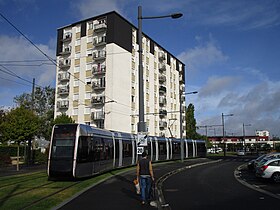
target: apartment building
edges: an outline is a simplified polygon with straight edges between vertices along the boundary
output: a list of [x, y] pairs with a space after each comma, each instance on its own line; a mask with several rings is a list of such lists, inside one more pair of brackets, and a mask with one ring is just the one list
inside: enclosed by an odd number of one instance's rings
[[[58, 65], [56, 71], [55, 117], [65, 112], [68, 116], [70, 116], [78, 123], [83, 123], [102, 128], [131, 133], [137, 133], [138, 113], [138, 64], [139, 57], [137, 35], [137, 28], [116, 12], [111, 12], [77, 22], [58, 29], [57, 44], [57, 59]], [[144, 86], [145, 121], [146, 121], [149, 135], [173, 137], [180, 137], [180, 91], [185, 91], [185, 78], [184, 73], [185, 65], [178, 59], [148, 36], [143, 34], [142, 44], [143, 50], [142, 56], [143, 60]], [[185, 100], [182, 95], [182, 110], [185, 110]], [[183, 111], [183, 134], [185, 129], [185, 115]]]

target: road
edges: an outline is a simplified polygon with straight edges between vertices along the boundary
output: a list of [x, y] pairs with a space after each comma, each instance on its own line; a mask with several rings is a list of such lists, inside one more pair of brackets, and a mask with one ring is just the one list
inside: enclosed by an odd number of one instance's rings
[[201, 210], [206, 209], [216, 209], [214, 210], [223, 209], [229, 210], [233, 209], [244, 210], [252, 209], [256, 210], [261, 209], [280, 209], [280, 200], [247, 187], [239, 183], [234, 176], [235, 169], [242, 164], [244, 164], [245, 158], [228, 158], [219, 162], [196, 167], [184, 170], [176, 174], [171, 176], [163, 182], [162, 192], [163, 192], [165, 203], [169, 204], [169, 209], [180, 210], [186, 210], [184, 209], [192, 210], [197, 209]]

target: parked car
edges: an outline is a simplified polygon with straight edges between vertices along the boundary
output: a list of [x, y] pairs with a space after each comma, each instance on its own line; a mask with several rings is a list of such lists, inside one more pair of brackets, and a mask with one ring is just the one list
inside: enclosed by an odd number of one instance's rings
[[274, 158], [269, 160], [268, 160], [261, 166], [257, 169], [256, 174], [257, 177], [268, 178], [270, 179], [271, 178], [274, 182], [279, 183], [280, 183], [280, 158]]
[[265, 154], [264, 154], [260, 156], [259, 157], [248, 162], [247, 165], [248, 169], [252, 170], [255, 169], [255, 163], [259, 161], [265, 157], [267, 155]]
[[245, 154], [245, 150], [238, 150], [237, 153], [238, 156], [244, 156]]
[[255, 163], [255, 168], [256, 170], [269, 160], [277, 158], [280, 158], [280, 153], [279, 153], [273, 152], [275, 153], [271, 153], [267, 154], [257, 161]]

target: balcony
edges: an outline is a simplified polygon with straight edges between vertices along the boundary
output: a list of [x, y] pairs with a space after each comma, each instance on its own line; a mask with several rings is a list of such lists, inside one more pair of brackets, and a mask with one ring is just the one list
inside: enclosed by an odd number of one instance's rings
[[66, 73], [59, 73], [58, 76], [58, 81], [62, 82], [65, 81], [69, 81], [70, 77], [69, 73], [68, 72]]
[[104, 50], [102, 51], [98, 51], [93, 53], [93, 57], [94, 61], [97, 61], [102, 60], [106, 58], [106, 51]]
[[91, 115], [91, 119], [94, 121], [98, 121], [106, 119], [105, 118], [105, 113], [102, 111], [95, 111], [97, 112], [93, 112]]
[[159, 99], [159, 105], [161, 106], [165, 106], [167, 102], [166, 97], [164, 96], [160, 96]]
[[71, 60], [69, 59], [63, 59], [65, 60], [60, 60], [59, 63], [59, 67], [60, 69], [69, 68], [71, 65]]
[[58, 87], [58, 91], [57, 91], [59, 95], [63, 95], [67, 94], [68, 96], [69, 92], [69, 85], [65, 86]]
[[96, 96], [92, 97], [91, 101], [92, 105], [103, 105], [105, 100], [105, 97], [103, 96]]
[[105, 31], [107, 28], [107, 24], [105, 23], [98, 23], [100, 24], [95, 24], [94, 27], [94, 32], [98, 33], [101, 32]]
[[96, 47], [106, 45], [106, 36], [101, 36], [103, 37], [98, 37], [93, 40], [93, 45]]
[[72, 47], [68, 46], [64, 48], [62, 52], [60, 52], [60, 55], [67, 55], [71, 54], [71, 48]]
[[97, 91], [100, 90], [104, 90], [105, 88], [105, 81], [104, 83], [98, 82], [93, 82], [92, 86], [93, 90]]
[[159, 117], [161, 118], [165, 118], [167, 115], [167, 111], [165, 109], [161, 109], [159, 112]]
[[165, 84], [166, 80], [166, 76], [163, 75], [159, 75], [159, 83], [161, 84]]
[[102, 66], [94, 66], [92, 72], [93, 75], [100, 75], [105, 73], [106, 71], [106, 66], [104, 65]]
[[62, 109], [68, 109], [69, 105], [69, 101], [67, 100], [60, 100], [62, 101], [58, 101], [57, 104], [57, 108]]
[[64, 35], [62, 39], [62, 42], [70, 42], [72, 39], [72, 33], [69, 32], [65, 34]]
[[161, 85], [160, 84], [159, 91], [161, 93], [166, 93], [166, 87], [165, 87]]
[[158, 57], [160, 62], [161, 60], [161, 62], [165, 60], [166, 60], [164, 52], [159, 52]]
[[165, 72], [166, 70], [166, 65], [164, 64], [159, 64], [159, 71], [161, 72]]
[[162, 130], [166, 128], [167, 128], [167, 122], [163, 121], [159, 121], [159, 126], [161, 131]]

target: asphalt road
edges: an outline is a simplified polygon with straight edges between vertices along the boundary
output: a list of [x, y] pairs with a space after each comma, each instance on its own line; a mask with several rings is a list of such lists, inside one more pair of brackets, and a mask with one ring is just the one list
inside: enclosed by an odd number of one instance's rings
[[229, 158], [219, 162], [196, 167], [184, 170], [176, 174], [171, 176], [163, 182], [162, 192], [163, 192], [165, 203], [169, 205], [168, 209], [181, 210], [192, 210], [197, 209], [201, 210], [206, 209], [225, 210], [223, 209], [229, 210], [233, 209], [244, 210], [252, 209], [256, 210], [261, 209], [280, 209], [280, 200], [247, 187], [238, 182], [234, 176], [235, 169], [242, 164], [244, 164], [245, 158]]

